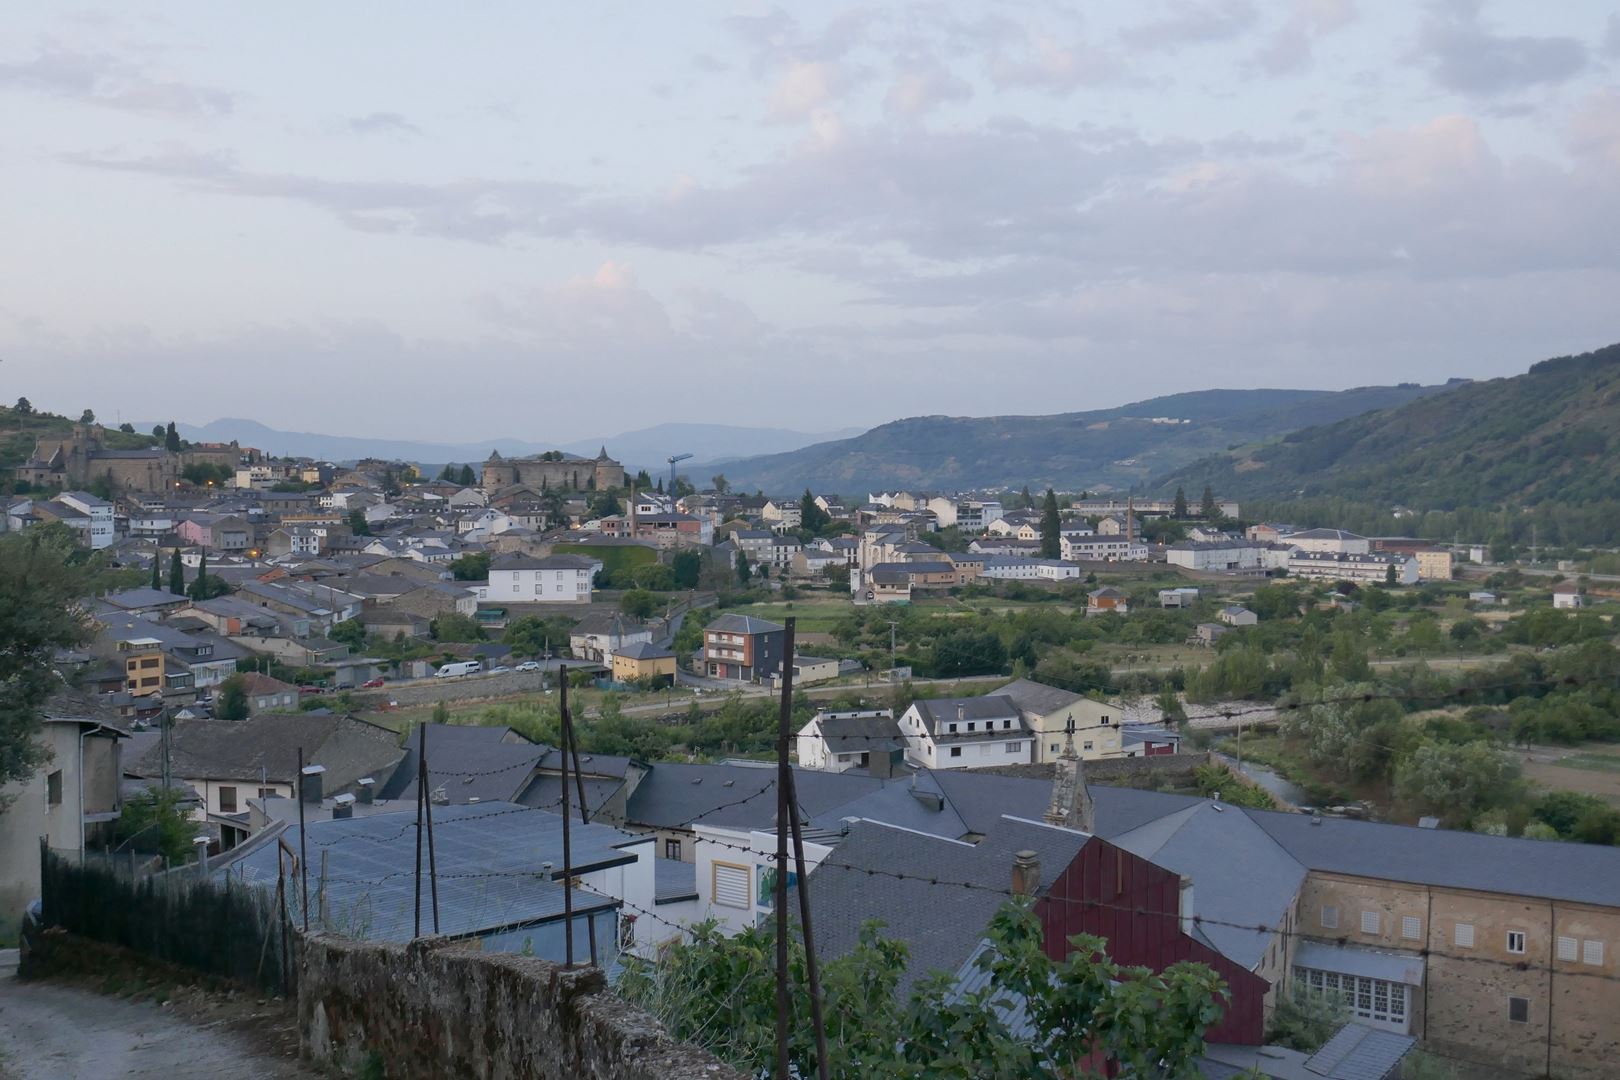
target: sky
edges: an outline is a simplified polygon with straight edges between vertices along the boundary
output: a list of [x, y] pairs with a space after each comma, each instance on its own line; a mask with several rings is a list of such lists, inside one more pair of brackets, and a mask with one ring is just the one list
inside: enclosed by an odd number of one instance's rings
[[0, 42], [0, 398], [109, 419], [249, 417], [285, 429], [446, 441], [502, 436], [561, 442], [677, 420], [824, 431], [925, 414], [1045, 413], [1096, 408], [1203, 387], [1342, 387], [1518, 373], [1537, 360], [1620, 341], [1620, 10], [1613, 2], [1487, 3], [1470, 0], [1142, 0], [1072, 4], [838, 4], [292, 2], [249, 6], [174, 0], [86, 7], [18, 0]]

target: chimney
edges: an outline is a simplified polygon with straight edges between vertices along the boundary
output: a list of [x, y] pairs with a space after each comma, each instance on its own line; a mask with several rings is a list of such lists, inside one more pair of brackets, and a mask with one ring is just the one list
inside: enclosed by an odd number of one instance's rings
[[324, 766], [316, 764], [305, 766], [302, 771], [300, 790], [303, 802], [319, 805], [323, 800], [322, 783], [323, 776], [326, 770]]
[[1040, 864], [1038, 854], [1031, 850], [1019, 850], [1014, 854], [1012, 870], [1012, 892], [1018, 896], [1032, 896], [1038, 891], [1040, 880]]
[[1194, 904], [1194, 889], [1192, 877], [1185, 875], [1181, 875], [1179, 883], [1178, 910], [1181, 924], [1181, 928], [1184, 933], [1190, 933], [1193, 925], [1193, 921], [1196, 911]]
[[372, 804], [375, 796], [375, 779], [371, 777], [363, 777], [357, 782], [359, 790], [357, 800], [361, 804]]
[[206, 877], [208, 873], [208, 847], [213, 839], [207, 835], [198, 835], [191, 838], [196, 851], [199, 876]]
[[637, 492], [636, 485], [632, 482], [628, 509], [629, 519], [629, 534], [632, 539], [636, 536], [638, 518], [637, 513]]
[[965, 720], [965, 703], [959, 701], [956, 705], [957, 720], [960, 722]]
[[332, 815], [332, 820], [341, 820], [353, 818], [353, 810], [356, 800], [356, 796], [346, 793], [335, 796], [333, 800]]
[[895, 760], [899, 752], [885, 747], [879, 746], [870, 750], [868, 756], [867, 771], [873, 778], [887, 779], [894, 776]]

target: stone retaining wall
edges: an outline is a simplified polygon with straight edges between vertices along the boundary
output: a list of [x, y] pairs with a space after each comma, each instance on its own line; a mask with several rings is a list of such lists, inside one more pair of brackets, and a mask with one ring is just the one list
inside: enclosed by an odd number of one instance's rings
[[301, 941], [298, 986], [299, 1027], [305, 1056], [340, 1068], [355, 1069], [376, 1054], [390, 1080], [445, 1080], [465, 1078], [528, 1080], [743, 1080], [742, 1075], [698, 1048], [674, 1042], [654, 1019], [608, 992], [604, 975], [596, 969], [568, 971], [550, 961], [507, 954], [486, 954], [436, 938], [405, 945], [367, 943], [315, 935]]

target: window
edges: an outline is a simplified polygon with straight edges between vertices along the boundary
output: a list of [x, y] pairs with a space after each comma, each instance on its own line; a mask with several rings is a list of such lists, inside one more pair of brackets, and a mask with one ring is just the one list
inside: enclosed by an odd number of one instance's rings
[[1419, 918], [1415, 916], [1403, 916], [1402, 921], [1402, 937], [1409, 940], [1417, 940], [1421, 938], [1421, 923]]
[[664, 858], [671, 860], [679, 861], [683, 859], [682, 851], [682, 841], [679, 839], [665, 839], [664, 844]]
[[962, 748], [958, 746], [950, 748], [950, 757], [956, 758], [961, 756]]
[[1602, 966], [1604, 958], [1604, 943], [1600, 940], [1585, 940], [1583, 944], [1582, 957], [1582, 963], [1593, 966]]
[[712, 865], [712, 893], [713, 901], [716, 905], [741, 908], [749, 908], [749, 868], [741, 865], [716, 862]]
[[969, 732], [973, 732], [975, 729], [975, 722], [968, 722], [965, 729]]
[[47, 775], [47, 797], [48, 805], [54, 806], [62, 804], [63, 799], [63, 774], [61, 770], [55, 770]]
[[1015, 741], [1004, 744], [1006, 753], [1018, 753], [1022, 751], [1022, 742]]
[[1082, 750], [1089, 751], [1093, 750], [1094, 742], [1090, 740], [1084, 740], [1082, 744]]
[[235, 813], [237, 809], [237, 790], [235, 786], [228, 786], [222, 785], [219, 789], [219, 804], [221, 813]]
[[1468, 923], [1456, 923], [1454, 930], [1454, 944], [1459, 947], [1470, 948], [1474, 947], [1474, 927]]
[[276, 789], [267, 787], [261, 787], [257, 789], [257, 796], [260, 798], [274, 797], [278, 794]]
[[1527, 1023], [1529, 1018], [1529, 999], [1516, 996], [1508, 996], [1508, 1018], [1510, 1022], [1521, 1023]]
[[1058, 752], [1060, 748], [1060, 743], [1051, 743], [1049, 748], [1051, 752]]
[[1326, 905], [1322, 907], [1320, 915], [1320, 923], [1323, 928], [1330, 929], [1336, 929], [1339, 924], [1339, 912], [1337, 907], [1332, 905]]
[[1575, 937], [1558, 936], [1557, 941], [1557, 959], [1561, 961], [1573, 962], [1577, 959], [1578, 941]]
[[1003, 729], [1010, 729], [1011, 725], [1011, 719], [1004, 719], [1002, 722]]
[[950, 723], [947, 727], [948, 733], [957, 733], [957, 723]]
[[1375, 935], [1379, 933], [1381, 922], [1379, 913], [1375, 911], [1362, 911], [1360, 918], [1361, 933]]
[[619, 927], [619, 946], [621, 951], [633, 948], [636, 942], [636, 915], [621, 915]]
[[1521, 955], [1526, 952], [1526, 934], [1521, 931], [1507, 931], [1506, 936], [1506, 951], [1511, 954]]
[[1293, 971], [1295, 996], [1331, 997], [1340, 1001], [1356, 1016], [1382, 1027], [1404, 1033], [1408, 1024], [1409, 989], [1405, 984], [1296, 966]]

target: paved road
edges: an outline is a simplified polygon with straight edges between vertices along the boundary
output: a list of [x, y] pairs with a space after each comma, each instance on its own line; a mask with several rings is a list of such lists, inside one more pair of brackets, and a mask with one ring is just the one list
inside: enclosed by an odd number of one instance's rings
[[114, 998], [51, 982], [22, 982], [8, 974], [0, 975], [0, 1079], [99, 1080], [122, 1077], [162, 1080], [213, 1080], [220, 1077], [251, 1077], [255, 1080], [313, 1080], [321, 1075], [293, 1061], [259, 1052], [243, 1035], [218, 1024], [190, 1021], [155, 1003]]

